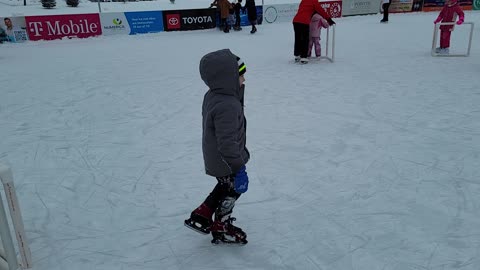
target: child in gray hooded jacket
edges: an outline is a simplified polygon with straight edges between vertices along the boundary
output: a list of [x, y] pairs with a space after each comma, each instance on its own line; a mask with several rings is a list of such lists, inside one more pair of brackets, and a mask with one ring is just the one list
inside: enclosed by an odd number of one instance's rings
[[192, 212], [189, 219], [185, 220], [186, 226], [204, 234], [212, 233], [213, 238], [212, 243], [217, 244], [222, 243], [247, 244], [245, 232], [231, 223], [235, 220], [231, 215], [235, 202], [248, 188], [248, 178], [245, 166], [251, 156], [246, 147], [246, 120], [244, 114], [244, 75], [246, 67], [242, 60], [228, 49], [224, 49], [209, 53], [202, 57], [199, 68], [202, 79], [209, 88], [204, 97], [202, 109], [203, 124], [202, 148], [206, 173], [217, 178], [217, 184], [202, 204]]

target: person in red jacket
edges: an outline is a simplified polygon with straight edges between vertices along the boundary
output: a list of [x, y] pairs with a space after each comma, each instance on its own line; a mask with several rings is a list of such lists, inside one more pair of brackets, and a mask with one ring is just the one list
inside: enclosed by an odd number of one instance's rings
[[[448, 0], [445, 4], [437, 18], [434, 22], [436, 24], [440, 22], [447, 23], [455, 22], [458, 14], [458, 20], [455, 24], [460, 25], [464, 22], [464, 13], [457, 0]], [[441, 32], [440, 37], [440, 47], [436, 49], [436, 53], [445, 54], [449, 54], [450, 41], [451, 33], [454, 27], [453, 25], [442, 25], [439, 27]]]
[[293, 25], [294, 29], [295, 37], [294, 51], [295, 61], [304, 64], [308, 63], [307, 54], [308, 56], [309, 36], [309, 27], [311, 20], [312, 16], [316, 13], [320, 14], [323, 18], [327, 20], [328, 24], [331, 25], [336, 24], [320, 5], [319, 0], [301, 0], [298, 11], [293, 20]]

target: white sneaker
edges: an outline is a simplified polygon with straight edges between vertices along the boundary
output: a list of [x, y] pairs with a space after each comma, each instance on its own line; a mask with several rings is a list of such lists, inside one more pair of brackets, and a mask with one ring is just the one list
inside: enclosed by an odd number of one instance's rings
[[300, 63], [305, 64], [307, 64], [309, 62], [308, 58], [301, 58], [300, 61]]

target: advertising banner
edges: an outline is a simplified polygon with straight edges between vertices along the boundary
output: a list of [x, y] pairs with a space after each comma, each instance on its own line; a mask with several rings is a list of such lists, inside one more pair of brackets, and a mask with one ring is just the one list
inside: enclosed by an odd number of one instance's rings
[[[443, 7], [445, 3], [445, 0], [424, 0], [423, 11], [440, 11]], [[461, 6], [463, 10], [470, 10], [472, 9], [473, 1], [471, 0], [458, 0], [459, 5]]]
[[423, 0], [413, 0], [412, 11], [415, 12], [422, 11], [423, 5]]
[[480, 0], [473, 0], [473, 9], [476, 10], [480, 10]]
[[295, 4], [287, 4], [269, 5], [265, 5], [264, 8], [264, 13], [263, 17], [265, 22], [267, 23], [286, 22], [292, 22], [293, 18], [297, 12], [299, 4], [297, 3]]
[[342, 15], [345, 16], [358, 15], [371, 14], [375, 14], [379, 13], [381, 4], [381, 0], [343, 0], [342, 11]]
[[165, 27], [164, 26], [165, 31], [174, 31], [195, 30], [204, 29], [215, 28], [216, 24], [216, 9], [211, 8], [207, 9], [183, 10], [173, 10], [163, 11], [163, 20]]
[[5, 42], [23, 42], [28, 40], [28, 35], [26, 30], [26, 26], [25, 17], [0, 17], [0, 43]]
[[411, 12], [412, 10], [413, 4], [413, 0], [391, 0], [391, 4], [389, 8], [389, 12], [394, 13], [398, 13]]
[[25, 17], [28, 35], [30, 40], [46, 40], [61, 39], [65, 37], [72, 38], [84, 38], [101, 35], [102, 33], [102, 29], [99, 14], [73, 14], [71, 15], [64, 15], [30, 16]]
[[[250, 23], [248, 19], [248, 14], [246, 9], [241, 11], [240, 16], [241, 21], [240, 25], [242, 26], [246, 26], [250, 25]], [[257, 24], [262, 24], [263, 20], [263, 6], [256, 6], [257, 20]], [[234, 22], [234, 20], [232, 23], [233, 26]]]
[[[263, 18], [266, 23], [285, 22], [292, 22], [292, 21], [298, 10], [299, 2], [294, 4], [287, 4], [265, 5], [264, 7]], [[321, 5], [328, 14], [333, 18], [342, 17], [343, 7], [341, 0], [335, 0], [333, 1], [320, 1]]]
[[139, 12], [125, 12], [125, 16], [128, 22], [130, 29], [130, 35], [136, 34], [153, 33], [165, 31], [164, 30], [163, 16], [162, 11], [143, 11]]
[[102, 34], [105, 35], [110, 35], [123, 34], [127, 35], [131, 33], [130, 27], [128, 23], [124, 13], [123, 12], [120, 12], [116, 13], [100, 13], [100, 17], [102, 29]]
[[337, 18], [342, 16], [342, 1], [340, 0], [338, 1], [320, 1], [321, 5], [328, 15], [333, 18]]
[[[240, 11], [240, 26], [248, 26], [250, 25], [250, 21], [248, 19], [248, 13], [246, 9]], [[257, 19], [256, 22], [257, 25], [262, 24], [263, 20], [263, 6], [256, 6]], [[231, 14], [227, 19], [227, 21], [232, 27], [234, 26], [236, 22], [235, 14]], [[220, 14], [217, 9], [216, 14], [216, 24], [219, 28], [223, 27], [221, 21]]]

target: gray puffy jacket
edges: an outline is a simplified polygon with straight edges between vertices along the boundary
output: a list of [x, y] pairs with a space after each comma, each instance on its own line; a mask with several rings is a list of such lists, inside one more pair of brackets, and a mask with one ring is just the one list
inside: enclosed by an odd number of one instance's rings
[[201, 59], [199, 68], [202, 79], [209, 88], [208, 92], [205, 94], [202, 108], [203, 124], [202, 146], [206, 173], [211, 176], [220, 177], [234, 174], [244, 165], [248, 162], [250, 156], [246, 146], [246, 121], [244, 116], [243, 105], [244, 86], [240, 87], [238, 65], [235, 55], [228, 49], [216, 51], [206, 55]]

